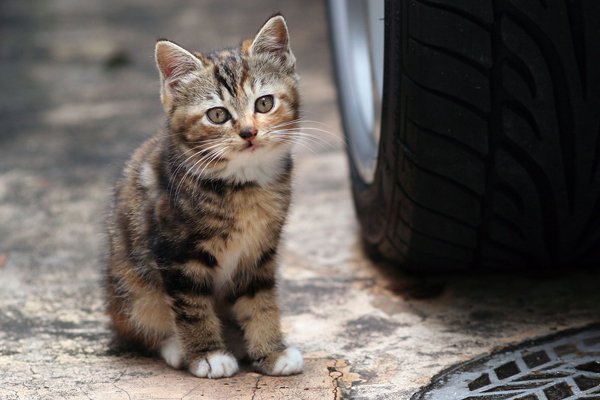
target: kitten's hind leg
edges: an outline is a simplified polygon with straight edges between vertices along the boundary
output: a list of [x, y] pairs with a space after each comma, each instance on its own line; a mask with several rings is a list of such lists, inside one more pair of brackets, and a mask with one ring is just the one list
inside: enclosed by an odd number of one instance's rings
[[184, 363], [184, 357], [183, 350], [181, 345], [177, 339], [175, 335], [166, 340], [161, 343], [160, 352], [161, 356], [167, 364], [173, 368], [178, 369], [182, 368]]
[[116, 334], [115, 344], [122, 348], [151, 353], [160, 350], [160, 344], [174, 333], [174, 322], [169, 304], [164, 292], [155, 290], [141, 280], [138, 275], [130, 273], [134, 266], [126, 262], [112, 263], [117, 266], [112, 268], [106, 284], [107, 295], [107, 312], [111, 318], [113, 328]]

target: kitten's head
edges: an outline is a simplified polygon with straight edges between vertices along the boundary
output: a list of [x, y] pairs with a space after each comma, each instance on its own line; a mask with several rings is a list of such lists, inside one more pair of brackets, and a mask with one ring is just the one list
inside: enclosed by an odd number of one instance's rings
[[217, 173], [238, 181], [251, 180], [256, 173], [252, 169], [264, 169], [264, 163], [280, 163], [288, 153], [297, 127], [299, 100], [294, 56], [290, 50], [288, 31], [284, 18], [280, 15], [275, 15], [266, 22], [254, 38], [243, 42], [238, 48], [218, 51], [206, 54], [190, 52], [170, 41], [162, 40], [157, 42], [155, 56], [161, 79], [161, 100], [168, 116], [172, 144], [195, 174]]

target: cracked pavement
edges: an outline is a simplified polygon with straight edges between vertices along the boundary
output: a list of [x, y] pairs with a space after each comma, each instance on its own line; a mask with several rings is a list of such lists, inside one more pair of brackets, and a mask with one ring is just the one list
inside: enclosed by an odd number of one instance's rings
[[302, 83], [304, 117], [327, 124], [335, 135], [341, 132], [332, 79], [324, 7], [320, 1], [204, 1], [201, 5], [180, 0], [169, 2], [135, 0], [95, 2], [68, 0], [5, 1], [0, 4], [0, 115], [2, 123], [0, 139], [0, 399], [407, 399], [442, 369], [505, 345], [598, 320], [600, 300], [597, 273], [583, 272], [538, 276], [527, 275], [405, 276], [392, 266], [376, 266], [362, 254], [349, 188], [347, 167], [340, 142], [312, 151], [298, 148], [294, 202], [286, 229], [282, 253], [280, 291], [284, 326], [289, 342], [304, 350], [307, 371], [292, 377], [262, 377], [246, 367], [234, 378], [203, 381], [181, 371], [173, 371], [160, 361], [132, 353], [116, 353], [109, 348], [111, 336], [103, 310], [100, 282], [105, 242], [103, 220], [111, 197], [111, 187], [130, 151], [161, 126], [162, 113], [158, 96], [158, 75], [153, 64], [154, 40], [160, 36], [199, 50], [231, 45], [252, 34], [269, 15], [280, 10], [287, 17]]

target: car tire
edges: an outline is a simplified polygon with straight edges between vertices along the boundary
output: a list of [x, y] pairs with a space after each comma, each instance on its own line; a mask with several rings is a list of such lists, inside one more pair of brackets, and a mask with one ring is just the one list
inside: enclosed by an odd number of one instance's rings
[[351, 81], [341, 79], [348, 64], [343, 55], [349, 48], [340, 48], [339, 23], [331, 0], [329, 8], [333, 53], [342, 118], [347, 142], [353, 197], [365, 247], [370, 254], [383, 257], [409, 270], [501, 269], [567, 267], [600, 263], [600, 51], [596, 48], [600, 40], [600, 1], [589, 0], [386, 0], [384, 22], [383, 94], [381, 102], [381, 124], [373, 178], [365, 179], [358, 156], [362, 134], [351, 121], [355, 111], [346, 100], [353, 95]]

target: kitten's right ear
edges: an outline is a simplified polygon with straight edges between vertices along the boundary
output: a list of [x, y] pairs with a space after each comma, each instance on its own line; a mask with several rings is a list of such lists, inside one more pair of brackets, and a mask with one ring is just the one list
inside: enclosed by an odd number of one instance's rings
[[295, 63], [295, 58], [290, 48], [289, 41], [290, 43], [287, 25], [284, 18], [281, 14], [275, 14], [266, 21], [249, 46], [246, 46], [245, 51], [251, 56], [260, 54], [267, 55], [279, 61], [288, 66], [294, 67]]
[[171, 108], [173, 96], [177, 94], [178, 87], [184, 82], [192, 77], [196, 71], [201, 70], [204, 66], [199, 58], [176, 44], [167, 40], [162, 39], [156, 42], [155, 53], [155, 60], [160, 73], [161, 81], [161, 98], [163, 105], [167, 111]]

